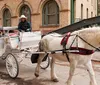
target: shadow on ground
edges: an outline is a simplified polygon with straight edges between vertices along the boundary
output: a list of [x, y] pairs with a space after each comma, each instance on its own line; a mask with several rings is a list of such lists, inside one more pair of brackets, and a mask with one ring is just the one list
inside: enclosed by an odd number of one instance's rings
[[2, 72], [0, 72], [0, 79], [5, 80], [7, 80], [6, 84], [5, 82], [2, 84], [11, 85], [45, 85], [41, 83], [44, 82], [40, 79], [37, 79], [35, 78], [31, 80], [25, 80], [21, 78], [11, 79], [8, 74], [6, 74]]

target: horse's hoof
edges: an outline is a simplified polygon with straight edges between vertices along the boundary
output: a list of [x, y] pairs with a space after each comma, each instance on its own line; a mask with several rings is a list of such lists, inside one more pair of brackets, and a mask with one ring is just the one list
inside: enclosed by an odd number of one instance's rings
[[67, 85], [75, 85], [71, 82], [67, 82]]
[[35, 73], [34, 75], [37, 77], [39, 77], [39, 75]]
[[51, 81], [55, 82], [59, 82], [60, 81], [56, 78]]
[[97, 85], [96, 81], [95, 83], [91, 82], [90, 82], [90, 85]]

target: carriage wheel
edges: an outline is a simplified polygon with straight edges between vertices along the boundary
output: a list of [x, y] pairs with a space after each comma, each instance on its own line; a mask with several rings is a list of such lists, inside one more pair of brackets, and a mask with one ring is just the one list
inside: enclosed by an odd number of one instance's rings
[[40, 66], [42, 70], [43, 68], [44, 70], [49, 67], [50, 62], [50, 58], [49, 58], [48, 54], [45, 55], [47, 56], [43, 57], [47, 59], [44, 61], [43, 60]]
[[7, 55], [6, 60], [6, 68], [8, 73], [10, 77], [14, 79], [18, 76], [19, 72], [19, 69], [18, 62], [14, 55], [10, 53], [10, 54]]

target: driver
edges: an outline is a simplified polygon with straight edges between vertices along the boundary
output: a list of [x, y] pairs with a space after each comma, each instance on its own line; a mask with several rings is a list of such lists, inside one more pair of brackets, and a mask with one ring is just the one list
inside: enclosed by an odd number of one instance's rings
[[31, 30], [31, 26], [27, 20], [27, 17], [25, 15], [21, 15], [19, 24], [18, 25], [18, 30], [21, 32], [30, 32]]

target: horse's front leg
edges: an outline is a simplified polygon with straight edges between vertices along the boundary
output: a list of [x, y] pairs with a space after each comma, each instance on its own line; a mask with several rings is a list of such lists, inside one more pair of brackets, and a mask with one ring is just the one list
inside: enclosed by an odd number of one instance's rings
[[56, 77], [54, 66], [55, 62], [55, 58], [53, 57], [52, 56], [51, 63], [51, 80], [55, 82], [58, 82], [57, 75]]
[[92, 66], [92, 62], [90, 61], [86, 64], [85, 65], [89, 73], [90, 79], [90, 85], [97, 85], [96, 79], [95, 78], [95, 74]]
[[69, 76], [67, 81], [67, 85], [74, 85], [72, 79], [74, 75], [75, 69], [77, 65], [77, 61], [73, 60], [70, 60], [70, 69]]
[[40, 65], [44, 57], [44, 54], [40, 54], [38, 60], [37, 65], [35, 69], [35, 76], [38, 77], [39, 77]]

